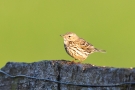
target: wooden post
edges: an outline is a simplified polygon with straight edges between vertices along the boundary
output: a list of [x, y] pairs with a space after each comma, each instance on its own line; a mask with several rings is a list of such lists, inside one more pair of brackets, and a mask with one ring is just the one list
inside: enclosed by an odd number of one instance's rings
[[[68, 64], [69, 61], [61, 60], [55, 60], [49, 61], [45, 60], [45, 61], [36, 62], [32, 63], [24, 63], [8, 62], [1, 70], [8, 74], [9, 74], [17, 77], [11, 77], [1, 72], [0, 73], [0, 90], [135, 90], [135, 85], [120, 85], [118, 86], [115, 84], [118, 84], [126, 82], [135, 82], [135, 68], [131, 69], [121, 68], [105, 67], [93, 66], [89, 64]], [[102, 87], [106, 85], [116, 85], [117, 86], [110, 87]], [[25, 76], [27, 76], [34, 77], [32, 80], [32, 78], [26, 77]], [[92, 87], [89, 86], [89, 88], [87, 85], [93, 85]], [[22, 75], [26, 75], [24, 76], [21, 76]], [[47, 80], [42, 80], [45, 79]]]

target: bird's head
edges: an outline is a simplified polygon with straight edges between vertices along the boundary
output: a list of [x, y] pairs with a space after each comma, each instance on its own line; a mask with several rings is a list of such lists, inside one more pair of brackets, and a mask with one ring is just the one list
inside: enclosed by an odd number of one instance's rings
[[64, 41], [74, 41], [78, 39], [79, 38], [75, 33], [69, 32], [63, 35], [59, 35], [63, 37]]

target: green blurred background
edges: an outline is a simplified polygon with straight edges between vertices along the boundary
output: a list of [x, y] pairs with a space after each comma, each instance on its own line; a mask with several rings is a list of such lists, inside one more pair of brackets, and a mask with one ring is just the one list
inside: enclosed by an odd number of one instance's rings
[[64, 34], [67, 32], [73, 32], [86, 40], [91, 43], [96, 47], [102, 49], [104, 49], [108, 52], [104, 54], [102, 53], [95, 53], [90, 55], [83, 63], [89, 63], [100, 66], [127, 67], [135, 67], [135, 54], [134, 56], [135, 50], [135, 0], [1, 0], [0, 3], [0, 61], [0, 67], [3, 67], [6, 63], [10, 61], [17, 62], [35, 62], [43, 60], [58, 60], [62, 59], [69, 60], [73, 60], [65, 51], [63, 45], [63, 40], [60, 36], [60, 34]]

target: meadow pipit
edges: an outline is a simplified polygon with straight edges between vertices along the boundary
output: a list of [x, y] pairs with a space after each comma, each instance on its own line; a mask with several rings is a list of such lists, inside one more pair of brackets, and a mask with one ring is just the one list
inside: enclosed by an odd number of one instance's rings
[[75, 33], [70, 32], [68, 33], [67, 33], [63, 35], [60, 35], [63, 37], [64, 41], [64, 47], [67, 53], [76, 60], [79, 60], [81, 62], [85, 60], [88, 56], [90, 54], [96, 52], [107, 52], [105, 50], [101, 50], [94, 47], [94, 46], [83, 39], [77, 36]]

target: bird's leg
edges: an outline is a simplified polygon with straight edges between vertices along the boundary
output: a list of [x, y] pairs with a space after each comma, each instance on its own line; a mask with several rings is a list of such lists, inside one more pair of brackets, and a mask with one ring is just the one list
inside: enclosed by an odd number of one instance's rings
[[83, 61], [84, 60], [79, 60], [78, 64], [81, 64]]
[[77, 59], [71, 61], [72, 64], [76, 62], [74, 61]]
[[78, 64], [81, 64], [82, 62], [83, 61], [79, 61]]

